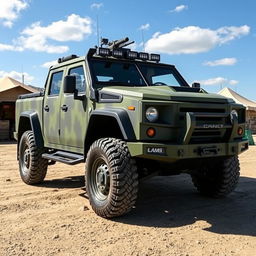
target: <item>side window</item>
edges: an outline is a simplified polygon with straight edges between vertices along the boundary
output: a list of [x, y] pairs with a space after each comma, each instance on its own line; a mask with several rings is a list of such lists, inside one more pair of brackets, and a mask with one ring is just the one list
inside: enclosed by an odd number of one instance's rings
[[76, 78], [76, 88], [78, 91], [79, 92], [85, 92], [85, 78], [83, 66], [78, 66], [80, 67], [71, 68], [69, 71], [69, 75], [77, 77]]
[[60, 90], [62, 82], [63, 75], [63, 71], [59, 71], [61, 72], [54, 73], [52, 74], [50, 86], [49, 90], [48, 95], [59, 95]]

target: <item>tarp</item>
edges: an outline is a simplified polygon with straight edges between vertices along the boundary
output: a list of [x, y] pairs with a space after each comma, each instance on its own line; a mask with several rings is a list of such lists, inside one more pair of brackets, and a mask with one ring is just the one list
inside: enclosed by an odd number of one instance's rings
[[249, 141], [249, 145], [255, 145], [254, 138], [253, 138], [251, 130], [245, 130], [245, 138]]
[[217, 93], [228, 98], [232, 98], [235, 102], [241, 104], [245, 106], [247, 110], [251, 110], [256, 111], [256, 102], [255, 102], [244, 97], [232, 90], [232, 89], [226, 87]]

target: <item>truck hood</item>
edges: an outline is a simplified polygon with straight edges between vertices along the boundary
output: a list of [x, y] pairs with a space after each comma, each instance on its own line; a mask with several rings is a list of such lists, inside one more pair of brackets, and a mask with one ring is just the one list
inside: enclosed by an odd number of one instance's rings
[[126, 96], [135, 97], [147, 100], [153, 100], [176, 101], [181, 101], [196, 102], [219, 103], [233, 103], [234, 101], [223, 96], [216, 94], [210, 94], [204, 91], [202, 92], [178, 92], [170, 86], [157, 86], [139, 87], [117, 86], [109, 86], [111, 87], [106, 87], [101, 90], [107, 93], [113, 93], [122, 95], [124, 97]]

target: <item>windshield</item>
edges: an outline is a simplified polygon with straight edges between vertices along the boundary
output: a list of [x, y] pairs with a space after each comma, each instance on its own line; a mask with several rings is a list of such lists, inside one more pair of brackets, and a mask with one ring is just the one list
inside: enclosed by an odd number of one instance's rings
[[179, 77], [176, 70], [172, 67], [170, 66], [166, 67], [162, 66], [156, 66], [144, 64], [139, 64], [139, 67], [142, 73], [146, 79], [149, 85], [159, 85], [178, 86], [183, 86], [183, 83]]
[[132, 63], [126, 62], [119, 62], [111, 60], [102, 59], [93, 59], [90, 61], [91, 67], [91, 71], [95, 81], [94, 86], [96, 89], [101, 88], [108, 86], [118, 85], [131, 86], [156, 86], [160, 85], [175, 86], [188, 86], [185, 81], [177, 71], [174, 66], [160, 65], [148, 63], [141, 63], [137, 62]]
[[102, 60], [92, 60], [91, 62], [92, 72], [94, 76], [97, 88], [105, 87], [106, 86], [115, 84], [119, 85], [134, 86], [146, 86], [146, 84], [143, 78], [139, 72], [135, 64], [122, 62], [117, 62]]

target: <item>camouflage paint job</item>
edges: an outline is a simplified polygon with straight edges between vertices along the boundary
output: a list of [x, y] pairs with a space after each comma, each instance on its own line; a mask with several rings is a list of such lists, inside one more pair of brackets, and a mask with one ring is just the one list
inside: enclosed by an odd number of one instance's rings
[[[201, 147], [210, 145], [209, 143], [197, 144], [190, 143], [191, 136], [196, 126], [191, 120], [187, 119], [187, 113], [192, 113], [197, 111], [207, 110], [206, 113], [212, 113], [216, 112], [226, 114], [226, 116], [221, 122], [230, 122], [228, 118], [232, 109], [235, 109], [244, 111], [244, 107], [236, 104], [231, 100], [219, 95], [213, 94], [209, 94], [202, 90], [202, 93], [184, 92], [176, 92], [173, 88], [166, 86], [134, 87], [114, 86], [106, 87], [101, 90], [107, 93], [114, 93], [122, 96], [122, 102], [103, 103], [90, 101], [90, 94], [91, 79], [89, 69], [84, 57], [82, 57], [59, 64], [51, 68], [49, 75], [50, 78], [53, 72], [64, 71], [64, 78], [68, 73], [69, 69], [75, 67], [83, 65], [85, 71], [86, 81], [85, 101], [74, 100], [73, 94], [63, 94], [63, 82], [59, 96], [49, 96], [48, 94], [50, 79], [46, 80], [45, 97], [40, 97], [18, 100], [16, 104], [16, 136], [18, 131], [20, 116], [22, 112], [30, 110], [35, 111], [38, 115], [41, 126], [43, 137], [45, 147], [79, 153], [84, 153], [85, 140], [90, 117], [93, 110], [120, 109], [127, 111], [130, 120], [136, 137], [136, 141], [128, 141], [128, 146], [130, 151], [133, 156], [163, 160], [174, 161], [184, 158], [197, 158], [201, 157], [196, 150]], [[245, 128], [244, 121], [239, 123], [236, 119], [232, 126], [232, 130], [230, 136], [226, 140], [219, 143], [212, 143], [210, 146], [217, 145], [219, 150], [216, 156], [233, 155], [238, 154], [245, 150], [247, 141], [242, 140], [243, 134], [237, 137], [237, 127]], [[155, 123], [151, 123], [147, 121], [145, 115], [146, 109], [151, 106], [157, 107], [159, 114], [159, 120]], [[147, 154], [146, 150], [147, 146], [165, 147], [166, 152], [166, 156], [154, 156]], [[156, 131], [155, 137], [149, 138], [146, 134], [148, 127], [154, 127]], [[214, 119], [208, 123], [219, 125], [220, 121]], [[220, 128], [218, 132], [223, 137], [226, 129]], [[61, 110], [61, 105], [67, 105], [68, 109], [66, 112]], [[45, 105], [49, 106], [49, 112], [44, 111]], [[207, 121], [197, 122], [197, 124], [204, 125]], [[128, 110], [128, 106], [133, 106], [135, 110]], [[183, 152], [181, 157], [179, 154], [179, 149]]]

